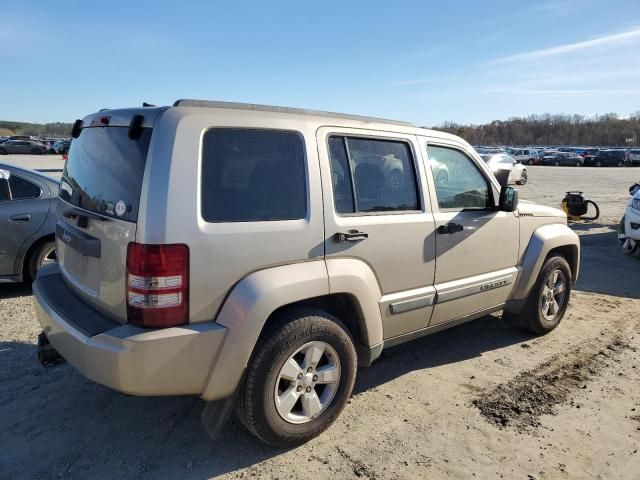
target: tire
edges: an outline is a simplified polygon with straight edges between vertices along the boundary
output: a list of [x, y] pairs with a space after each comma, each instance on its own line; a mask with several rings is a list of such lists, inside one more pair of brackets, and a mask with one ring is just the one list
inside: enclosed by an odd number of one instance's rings
[[[250, 432], [266, 443], [279, 448], [286, 448], [304, 443], [320, 434], [330, 426], [342, 411], [352, 392], [357, 368], [357, 357], [353, 340], [344, 325], [333, 316], [319, 310], [306, 309], [291, 312], [281, 318], [278, 324], [257, 347], [247, 370], [246, 379], [240, 390], [237, 412], [240, 419]], [[305, 366], [311, 354], [309, 348], [316, 352], [324, 348], [318, 369], [305, 370]], [[337, 367], [337, 380], [330, 382], [316, 381], [321, 371], [326, 372]], [[278, 403], [277, 398], [284, 398], [283, 403]], [[289, 398], [291, 407], [285, 407]]]
[[533, 159], [529, 159], [528, 164], [529, 165], [534, 165], [534, 161]]
[[6, 155], [9, 153], [5, 150], [7, 149], [1, 148], [0, 151], [0, 155]]
[[597, 167], [601, 167], [602, 166], [602, 162], [598, 160], [598, 161], [595, 162], [595, 166]]
[[46, 241], [36, 247], [31, 254], [28, 265], [28, 274], [31, 281], [35, 280], [38, 270], [43, 266], [50, 263], [55, 262], [55, 241]]
[[625, 222], [625, 217], [623, 216], [619, 225], [618, 230], [618, 241], [621, 249], [624, 254], [637, 258], [640, 258], [640, 242], [627, 237], [626, 235]]
[[580, 161], [577, 161], [575, 166], [577, 167], [581, 167], [582, 165]]
[[525, 168], [522, 172], [520, 180], [515, 183], [519, 185], [524, 185], [527, 183], [528, 179], [528, 175], [526, 170]]
[[[538, 335], [544, 335], [555, 329], [563, 318], [569, 302], [572, 288], [572, 276], [570, 266], [564, 257], [557, 255], [553, 255], [546, 260], [531, 291], [520, 312], [505, 312], [503, 319], [507, 322], [517, 327]], [[558, 289], [562, 279], [564, 287], [563, 291], [556, 294], [554, 292], [548, 293], [548, 287], [550, 280], [559, 271], [558, 279], [553, 286]], [[553, 308], [555, 312], [545, 309], [550, 294], [558, 307]], [[545, 312], [551, 314], [546, 316]]]
[[555, 166], [560, 166], [560, 162], [556, 161], [555, 164]]
[[617, 164], [617, 167], [623, 167], [624, 165], [625, 164], [621, 161], [620, 160]]

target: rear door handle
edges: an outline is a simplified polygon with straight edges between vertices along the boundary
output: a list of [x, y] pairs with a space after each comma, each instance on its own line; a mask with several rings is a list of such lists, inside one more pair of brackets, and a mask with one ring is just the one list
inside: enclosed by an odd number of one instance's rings
[[334, 239], [339, 243], [352, 242], [358, 242], [364, 240], [368, 238], [368, 234], [363, 232], [357, 231], [352, 231], [345, 233], [339, 232], [334, 235]]
[[19, 214], [9, 217], [9, 221], [13, 223], [25, 223], [29, 222], [31, 218], [31, 214]]
[[447, 223], [449, 224], [441, 225], [437, 228], [437, 232], [440, 234], [452, 234], [463, 231], [464, 228], [463, 225], [454, 223]]

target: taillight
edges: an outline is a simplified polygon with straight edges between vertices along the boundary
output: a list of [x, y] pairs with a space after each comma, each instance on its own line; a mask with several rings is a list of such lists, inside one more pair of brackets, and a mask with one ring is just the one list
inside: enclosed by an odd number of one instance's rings
[[189, 269], [189, 251], [187, 246], [182, 244], [160, 245], [152, 245], [133, 243], [129, 243], [127, 253], [127, 277], [126, 281], [127, 309], [128, 322], [135, 325], [159, 328], [176, 326], [188, 323]]

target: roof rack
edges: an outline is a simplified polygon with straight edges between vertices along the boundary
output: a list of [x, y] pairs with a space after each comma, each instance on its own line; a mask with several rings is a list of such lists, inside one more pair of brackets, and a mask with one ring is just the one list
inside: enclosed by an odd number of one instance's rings
[[329, 117], [354, 120], [369, 122], [373, 122], [393, 124], [414, 127], [414, 124], [408, 122], [371, 117], [330, 112], [295, 108], [274, 106], [255, 104], [220, 101], [214, 101], [187, 99], [180, 99], [173, 103], [174, 108], [178, 106], [193, 107], [216, 108], [270, 112], [275, 112], [302, 115], [307, 115]]

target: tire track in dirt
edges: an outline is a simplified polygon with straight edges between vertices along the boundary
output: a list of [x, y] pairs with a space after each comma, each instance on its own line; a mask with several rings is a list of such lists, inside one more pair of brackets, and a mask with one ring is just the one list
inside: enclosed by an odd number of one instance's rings
[[567, 403], [574, 393], [587, 388], [586, 383], [604, 371], [619, 356], [627, 350], [635, 350], [622, 336], [620, 331], [607, 337], [605, 333], [596, 341], [584, 342], [567, 353], [555, 355], [550, 359], [540, 364], [534, 369], [522, 372], [512, 380], [499, 384], [472, 401], [473, 405], [478, 408], [484, 419], [500, 428], [513, 428], [519, 432], [528, 432], [542, 425], [539, 420], [542, 415], [556, 415], [558, 406]]

